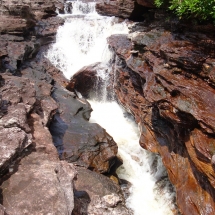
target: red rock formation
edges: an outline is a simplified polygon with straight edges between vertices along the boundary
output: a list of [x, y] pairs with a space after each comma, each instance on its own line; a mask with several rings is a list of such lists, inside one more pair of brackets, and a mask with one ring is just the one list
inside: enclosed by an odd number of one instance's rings
[[126, 18], [132, 18], [133, 15], [136, 16], [142, 15], [143, 10], [139, 12], [139, 8], [143, 9], [148, 8], [154, 8], [154, 0], [136, 0], [138, 1], [132, 0], [107, 0], [105, 1], [98, 1], [96, 4], [96, 9], [99, 14], [104, 15], [114, 16]]
[[215, 213], [215, 187], [214, 154], [215, 141], [214, 137], [215, 121], [214, 109], [215, 103], [215, 91], [213, 86], [214, 56], [213, 52], [205, 49], [206, 45], [203, 41], [209, 41], [211, 45], [215, 42], [213, 34], [200, 32], [197, 34], [193, 29], [188, 33], [173, 33], [165, 28], [153, 29], [150, 27], [143, 27], [141, 32], [135, 32], [129, 35], [129, 39], [121, 35], [111, 36], [108, 40], [109, 44], [121, 60], [122, 64], [117, 66], [115, 89], [116, 95], [119, 101], [132, 112], [141, 129], [141, 133], [140, 144], [145, 148], [162, 156], [163, 163], [167, 168], [170, 180], [176, 188], [178, 206], [182, 214], [188, 215], [189, 214], [196, 215], [198, 214], [211, 215]]

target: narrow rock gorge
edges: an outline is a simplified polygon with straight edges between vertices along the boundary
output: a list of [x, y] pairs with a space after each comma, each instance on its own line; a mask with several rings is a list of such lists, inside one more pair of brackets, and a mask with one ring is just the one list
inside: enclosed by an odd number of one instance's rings
[[[122, 29], [107, 38], [108, 46], [113, 55], [108, 68], [99, 62], [86, 62], [85, 66], [78, 71], [72, 71], [73, 77], [69, 80], [63, 74], [58, 64], [55, 68], [46, 55], [56, 40], [57, 31], [66, 23], [66, 13], [71, 14], [73, 1], [51, 0], [16, 0], [12, 1], [0, 0], [0, 146], [0, 214], [10, 215], [67, 214], [79, 215], [83, 214], [114, 214], [119, 215], [136, 214], [126, 203], [130, 185], [128, 181], [118, 178], [116, 169], [124, 162], [118, 155], [117, 141], [99, 124], [89, 121], [93, 110], [87, 99], [99, 94], [105, 88], [108, 100], [115, 100], [129, 113], [124, 113], [125, 117], [134, 119], [140, 131], [139, 143], [141, 147], [155, 154], [151, 166], [157, 168], [160, 156], [168, 174], [158, 177], [155, 182], [161, 191], [169, 179], [173, 186], [169, 186], [169, 192], [176, 193], [176, 199], [171, 200], [176, 206], [170, 210], [176, 215], [211, 215], [215, 214], [215, 83], [215, 27], [209, 23], [200, 23], [195, 20], [181, 20], [165, 10], [155, 8], [153, 0], [128, 0], [98, 1], [94, 2], [97, 13], [104, 16], [114, 16], [119, 17], [118, 23], [126, 23], [129, 29], [129, 33], [124, 33]], [[104, 80], [97, 73], [102, 70], [106, 71]], [[107, 28], [114, 25], [107, 17]], [[164, 191], [159, 193], [159, 198], [163, 199], [165, 195]], [[91, 27], [97, 25], [90, 20]], [[132, 157], [138, 161], [142, 158]], [[73, 58], [80, 64], [79, 59]], [[104, 83], [108, 77], [108, 84]], [[76, 18], [83, 16], [79, 14]]]

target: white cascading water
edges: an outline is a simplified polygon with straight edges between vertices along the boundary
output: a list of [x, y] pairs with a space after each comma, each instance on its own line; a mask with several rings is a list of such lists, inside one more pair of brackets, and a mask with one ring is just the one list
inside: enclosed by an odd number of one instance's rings
[[[161, 159], [143, 149], [139, 145], [139, 132], [137, 126], [134, 121], [127, 117], [125, 111], [115, 102], [101, 102], [90, 100], [93, 110], [90, 122], [96, 122], [106, 129], [108, 133], [112, 136], [118, 145], [119, 151], [119, 155], [123, 160], [123, 165], [116, 171], [119, 177], [130, 182], [131, 186], [129, 189], [129, 196], [126, 200], [126, 206], [133, 210], [134, 215], [172, 215], [174, 207], [173, 201], [174, 193], [170, 193], [168, 189], [168, 182], [160, 189], [157, 183], [166, 173], [165, 169], [162, 164]], [[85, 3], [78, 1], [68, 1], [65, 5], [66, 15], [61, 15], [65, 20], [65, 24], [58, 29], [56, 42], [49, 50], [46, 57], [69, 78], [84, 66], [97, 62], [108, 63], [111, 57], [106, 40], [107, 37], [113, 34], [128, 34], [128, 29], [126, 23], [119, 23], [116, 18], [100, 16], [96, 13], [95, 7], [95, 3]], [[104, 80], [107, 74], [100, 70], [97, 74]], [[157, 166], [152, 170], [154, 160], [157, 159]]]
[[[170, 193], [168, 189], [169, 183], [168, 181], [161, 190], [157, 184], [157, 181], [166, 175], [166, 171], [162, 163], [161, 158], [141, 148], [139, 144], [139, 131], [137, 126], [131, 118], [126, 116], [126, 112], [115, 102], [105, 102], [103, 103], [95, 101], [90, 101], [93, 111], [91, 115], [91, 122], [96, 122], [106, 129], [106, 130], [114, 139], [118, 145], [118, 154], [123, 160], [123, 165], [117, 169], [117, 174], [120, 178], [130, 182], [131, 186], [129, 190], [130, 194], [126, 201], [126, 205], [134, 211], [134, 215], [172, 215], [174, 207], [172, 203], [174, 197], [174, 193]], [[157, 165], [154, 167], [153, 163], [157, 158]]]
[[58, 68], [64, 73], [65, 77], [69, 79], [74, 74], [80, 69], [84, 66], [97, 62], [102, 62], [106, 63], [109, 61], [111, 54], [108, 49], [106, 38], [113, 34], [128, 34], [128, 29], [125, 22], [123, 23], [117, 23], [116, 18], [112, 17], [106, 17], [100, 16], [96, 13], [95, 8], [95, 3], [84, 3], [77, 1], [72, 3], [71, 15], [66, 14], [61, 16], [66, 18], [65, 23], [62, 27], [59, 27], [56, 38], [56, 43], [52, 47], [47, 54], [47, 58]]

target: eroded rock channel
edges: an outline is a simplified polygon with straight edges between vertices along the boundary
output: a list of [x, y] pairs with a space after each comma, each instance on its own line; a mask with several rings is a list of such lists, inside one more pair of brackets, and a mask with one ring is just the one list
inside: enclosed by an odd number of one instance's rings
[[[211, 215], [215, 214], [215, 196], [214, 167], [215, 163], [214, 114], [215, 92], [214, 88], [215, 48], [214, 26], [208, 24], [186, 23], [154, 8], [153, 1], [102, 1], [87, 3], [60, 0], [52, 1], [26, 1], [2, 1], [0, 7], [0, 179], [0, 214], [16, 215], [31, 214], [71, 214], [75, 215], [86, 214], [142, 214], [146, 212], [143, 204], [139, 203], [142, 194], [135, 200], [129, 199], [133, 191], [152, 178], [147, 176], [138, 176], [140, 182], [135, 189], [130, 180], [124, 179], [123, 174], [129, 175], [133, 169], [125, 170], [126, 160], [134, 167], [137, 163], [146, 167], [146, 172], [153, 176], [152, 193], [158, 194], [154, 201], [159, 203], [159, 198], [168, 201], [169, 213], [158, 204], [158, 210], [147, 211], [147, 214], [158, 214]], [[123, 153], [118, 140], [102, 122], [102, 116], [90, 118], [93, 106], [95, 114], [97, 109], [87, 99], [94, 98], [112, 103], [114, 99], [126, 110], [122, 115], [131, 125], [135, 121], [140, 131], [139, 145], [150, 152], [144, 151], [141, 155], [138, 144], [133, 146], [123, 145], [126, 149], [138, 151], [137, 155], [131, 153], [131, 158], [127, 156], [122, 166], [116, 170], [123, 162]], [[132, 201], [136, 203], [141, 208], [136, 211], [132, 208]], [[72, 29], [74, 20], [80, 31]], [[111, 108], [108, 102], [99, 109]], [[65, 44], [62, 49], [60, 40], [63, 35]], [[114, 109], [118, 115], [112, 121], [121, 121], [117, 118], [121, 113]], [[64, 30], [66, 25], [71, 28], [68, 34]], [[118, 18], [99, 16], [97, 12], [103, 15], [120, 17]], [[67, 43], [66, 38], [72, 35], [73, 40]], [[93, 22], [91, 15], [98, 18]], [[83, 37], [92, 30], [93, 34]], [[79, 46], [74, 45], [80, 40]], [[135, 137], [139, 138], [138, 130]], [[108, 115], [106, 109], [103, 115]], [[142, 159], [146, 154], [148, 159]], [[151, 191], [147, 191], [148, 198]], [[108, 45], [103, 47], [107, 40]], [[167, 171], [163, 167], [163, 163]]]

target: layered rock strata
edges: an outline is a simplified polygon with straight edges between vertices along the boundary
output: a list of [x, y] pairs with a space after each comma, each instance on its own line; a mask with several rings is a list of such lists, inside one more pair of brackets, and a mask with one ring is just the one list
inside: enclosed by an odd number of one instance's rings
[[[95, 172], [92, 172], [84, 168], [79, 167], [77, 168], [78, 174], [77, 179], [74, 183], [74, 195], [75, 207], [73, 211], [73, 215], [88, 214], [94, 215], [95, 214], [102, 214], [109, 215], [107, 214], [120, 215], [129, 215], [134, 214], [125, 207], [124, 198], [122, 194], [120, 186], [115, 183], [110, 179], [102, 175]], [[85, 181], [87, 177], [87, 182]]]
[[[115, 88], [116, 96], [120, 103], [129, 110], [134, 116], [141, 130], [140, 144], [144, 148], [161, 155], [164, 164], [167, 168], [169, 178], [176, 188], [178, 206], [182, 214], [198, 214], [211, 215], [215, 213], [215, 195], [214, 149], [215, 143], [214, 134], [214, 127], [215, 117], [214, 113], [215, 95], [213, 75], [215, 58], [213, 49], [215, 42], [213, 32], [208, 32], [199, 26], [189, 30], [179, 25], [180, 32], [174, 32], [163, 23], [157, 22], [150, 25], [133, 26], [133, 29], [138, 28], [139, 32], [135, 31], [128, 35], [117, 35], [111, 36], [108, 40], [109, 45], [121, 61], [116, 65]], [[153, 27], [159, 23], [159, 27]], [[208, 48], [210, 43], [211, 48]]]
[[[64, 20], [56, 17], [56, 10], [63, 11], [65, 1], [1, 1], [0, 10], [1, 19], [0, 26], [0, 144], [0, 214], [15, 214], [19, 215], [28, 214], [71, 214], [85, 205], [80, 203], [82, 196], [75, 196], [75, 207], [73, 183], [75, 177], [77, 183], [82, 180], [80, 176], [84, 170], [80, 170], [71, 163], [99, 172], [95, 173], [89, 170], [87, 173], [89, 177], [101, 178], [100, 189], [105, 189], [106, 178], [99, 175], [110, 170], [116, 159], [117, 148], [116, 144], [107, 132], [97, 124], [90, 124], [88, 121], [92, 110], [89, 103], [83, 99], [79, 99], [75, 93], [68, 91], [64, 88], [68, 82], [59, 70], [53, 67], [45, 57], [45, 53], [50, 43], [54, 41], [56, 32], [59, 26], [63, 24]], [[124, 208], [124, 214], [129, 214], [118, 185], [109, 179], [109, 186], [117, 187], [107, 193], [112, 197], [105, 201], [101, 200], [100, 210], [97, 206], [97, 212], [101, 214], [103, 210], [118, 211], [120, 207]], [[93, 207], [98, 203], [96, 199], [102, 199], [103, 195], [99, 193], [94, 195], [96, 200], [90, 210], [93, 215]], [[85, 181], [85, 186], [92, 187], [96, 185], [91, 182]], [[79, 187], [84, 192], [88, 194], [89, 190], [85, 187]], [[66, 161], [60, 161], [59, 155], [61, 159], [66, 159]], [[109, 203], [113, 198], [114, 204]]]

